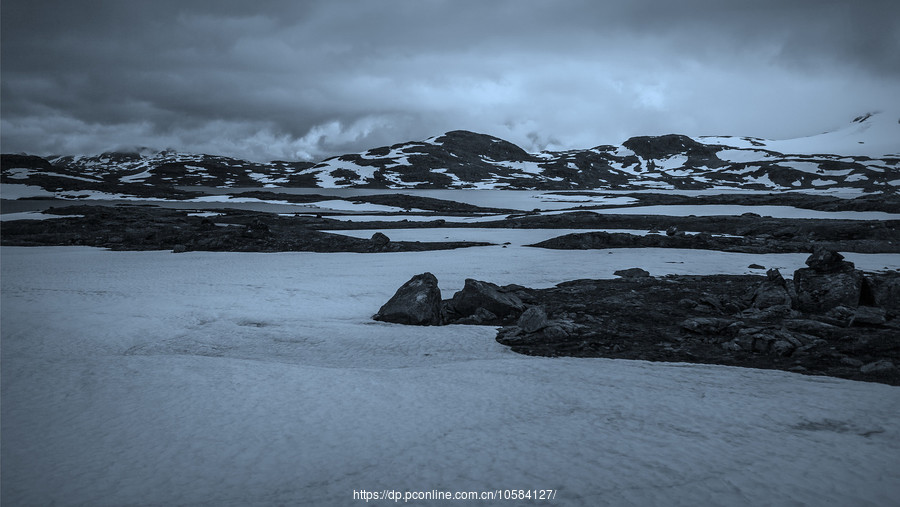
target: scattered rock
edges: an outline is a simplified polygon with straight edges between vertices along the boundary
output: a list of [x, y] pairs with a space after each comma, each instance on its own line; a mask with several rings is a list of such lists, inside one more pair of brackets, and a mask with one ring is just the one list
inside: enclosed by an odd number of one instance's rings
[[[456, 320], [452, 323], [463, 325], [480, 325], [496, 323], [499, 319], [495, 314], [484, 308], [480, 308], [473, 314]], [[446, 316], [446, 313], [441, 314]]]
[[818, 272], [823, 273], [849, 269], [853, 269], [853, 264], [843, 260], [845, 258], [839, 253], [820, 246], [816, 246], [812, 254], [806, 259], [805, 264], [810, 268]]
[[885, 311], [881, 308], [866, 306], [857, 307], [853, 316], [851, 319], [849, 324], [855, 326], [878, 326], [882, 325], [886, 322]]
[[561, 326], [557, 325], [551, 325], [543, 330], [544, 336], [549, 340], [561, 340], [565, 339], [569, 337], [569, 333]]
[[388, 236], [380, 232], [375, 232], [372, 236], [370, 240], [376, 249], [382, 249], [386, 247], [390, 242], [390, 240]]
[[687, 308], [696, 308], [699, 304], [698, 302], [692, 299], [688, 298], [683, 298], [678, 301], [678, 305]]
[[415, 276], [398, 289], [392, 298], [379, 309], [378, 313], [374, 315], [373, 319], [386, 322], [415, 325], [441, 325], [441, 293], [438, 287], [438, 280], [433, 274], [427, 272]]
[[750, 269], [765, 269], [765, 266], [764, 266], [757, 264], [753, 263], [755, 264], [751, 264], [747, 267]]
[[734, 321], [730, 319], [706, 317], [694, 317], [684, 320], [681, 324], [682, 328], [697, 334], [706, 335], [711, 335], [719, 333], [731, 325]]
[[870, 363], [866, 364], [860, 368], [860, 372], [867, 374], [878, 373], [893, 371], [896, 368], [893, 362], [889, 360], [880, 360]]
[[773, 343], [771, 348], [772, 352], [780, 356], [789, 356], [793, 354], [797, 347], [793, 343], [786, 341], [782, 340], [778, 340]]
[[792, 299], [787, 289], [787, 285], [783, 277], [777, 269], [771, 269], [767, 271], [767, 280], [761, 283], [754, 293], [751, 300], [751, 307], [761, 310], [777, 306], [786, 306], [789, 310], [792, 304]]
[[176, 244], [173, 249], [173, 253], [182, 253], [186, 252], [187, 248], [182, 244]]
[[841, 329], [837, 326], [819, 321], [810, 319], [786, 319], [781, 323], [786, 329], [819, 337], [831, 336]]
[[517, 324], [525, 333], [533, 333], [545, 328], [549, 325], [549, 322], [545, 310], [540, 306], [531, 306], [525, 310], [519, 318]]
[[894, 271], [866, 276], [863, 295], [870, 299], [869, 304], [883, 308], [888, 314], [895, 315], [900, 315], [900, 272]]
[[446, 312], [448, 316], [455, 320], [475, 314], [480, 309], [485, 309], [496, 315], [499, 320], [498, 324], [510, 322], [519, 317], [525, 308], [521, 300], [514, 294], [501, 292], [498, 286], [492, 283], [466, 278], [464, 288], [453, 295], [447, 306]]
[[841, 358], [840, 362], [844, 365], [856, 368], [862, 367], [864, 363], [857, 359], [845, 356]]
[[815, 253], [808, 258], [806, 262], [811, 268], [802, 268], [795, 271], [793, 279], [797, 296], [797, 306], [799, 310], [811, 313], [823, 313], [837, 306], [846, 306], [854, 309], [859, 303], [863, 281], [863, 276], [861, 272], [855, 269], [852, 263], [845, 261], [839, 253], [818, 248]]
[[849, 327], [855, 314], [855, 310], [846, 306], [841, 305], [833, 308], [820, 317], [828, 323], [836, 326], [845, 327]]
[[619, 276], [625, 278], [631, 278], [648, 277], [650, 276], [649, 272], [641, 268], [636, 267], [627, 269], [615, 271], [613, 275]]

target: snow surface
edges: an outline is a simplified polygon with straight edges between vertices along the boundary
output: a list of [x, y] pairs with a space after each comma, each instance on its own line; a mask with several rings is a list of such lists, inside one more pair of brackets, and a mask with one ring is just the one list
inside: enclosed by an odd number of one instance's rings
[[[833, 212], [803, 209], [786, 206], [765, 205], [755, 206], [731, 205], [653, 205], [622, 208], [609, 208], [589, 211], [605, 214], [636, 214], [678, 216], [718, 216], [723, 215], [730, 216], [751, 213], [777, 218], [839, 219], [850, 220], [895, 220], [900, 219], [900, 214], [875, 211], [843, 211]], [[542, 214], [556, 214], [561, 212], [555, 211]], [[830, 184], [834, 182], [824, 182]]]
[[[728, 149], [718, 151], [716, 155], [720, 159], [727, 162], [736, 163], [745, 163], [765, 160], [766, 158], [771, 156], [768, 152], [760, 150], [750, 149]], [[710, 139], [705, 139], [701, 138], [702, 141], [711, 143]]]
[[[599, 231], [615, 233], [628, 233], [638, 235], [646, 235], [650, 232], [646, 230], [620, 229], [511, 229], [489, 228], [422, 228], [400, 229], [385, 229], [380, 231], [394, 241], [462, 241], [485, 242], [500, 244], [507, 242], [517, 246], [532, 244], [567, 234]], [[360, 229], [353, 230], [325, 231], [331, 233], [360, 238], [370, 238], [378, 229]]]
[[[895, 505], [900, 488], [900, 389], [884, 385], [743, 368], [598, 359], [540, 358], [517, 355], [494, 341], [494, 328], [471, 326], [415, 327], [373, 322], [371, 316], [413, 273], [435, 272], [447, 296], [469, 277], [538, 287], [583, 277], [611, 277], [613, 270], [641, 265], [652, 272], [745, 272], [750, 261], [790, 269], [801, 266], [805, 255], [759, 255], [677, 250], [560, 251], [489, 247], [440, 252], [375, 254], [111, 252], [83, 247], [2, 248], [2, 281], [2, 504], [7, 505], [354, 505], [353, 490], [433, 490], [556, 489], [559, 505]], [[849, 255], [861, 267], [899, 264], [897, 255]]]
[[42, 171], [29, 168], [11, 168], [7, 170], [7, 177], [13, 179], [26, 179], [32, 176], [46, 176], [71, 179], [96, 183], [102, 180], [71, 175], [54, 172]]
[[884, 156], [900, 156], [900, 112], [896, 109], [874, 113], [866, 118], [851, 122], [843, 127], [832, 131], [800, 138], [777, 140], [754, 139], [760, 146], [754, 146], [747, 138], [703, 136], [695, 139], [708, 144], [720, 144], [737, 148], [752, 149], [756, 148], [775, 151], [785, 154], [825, 154], [847, 156], [867, 156], [873, 158], [880, 158]]
[[360, 214], [344, 215], [333, 215], [321, 214], [330, 219], [345, 221], [354, 221], [358, 222], [369, 221], [398, 222], [408, 221], [409, 222], [428, 222], [438, 220], [443, 220], [446, 222], [475, 223], [502, 220], [510, 215], [459, 216], [431, 215], [416, 215], [404, 213], [403, 214], [387, 215], [364, 215]]
[[17, 212], [0, 214], [0, 221], [27, 220], [42, 220], [64, 218], [77, 218], [84, 217], [84, 215], [65, 215], [47, 214], [37, 211], [26, 211], [24, 212]]
[[17, 199], [37, 197], [54, 197], [55, 194], [46, 190], [39, 186], [23, 184], [8, 184], [4, 183], [0, 185], [0, 198], [13, 200]]

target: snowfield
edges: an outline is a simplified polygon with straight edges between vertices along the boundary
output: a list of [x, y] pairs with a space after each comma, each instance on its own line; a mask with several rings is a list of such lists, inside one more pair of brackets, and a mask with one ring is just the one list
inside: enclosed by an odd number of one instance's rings
[[[472, 326], [416, 327], [373, 322], [370, 317], [412, 274], [434, 272], [447, 298], [469, 277], [538, 287], [578, 278], [607, 278], [617, 269], [640, 266], [657, 275], [668, 273], [744, 273], [751, 262], [780, 267], [787, 276], [807, 255], [759, 255], [677, 250], [550, 251], [512, 246], [431, 252], [374, 254], [112, 252], [80, 247], [2, 248], [2, 505], [365, 505], [352, 497], [354, 490], [471, 491], [506, 489], [556, 489], [555, 505], [896, 505], [900, 485], [900, 389], [886, 385], [740, 368], [598, 359], [540, 358], [517, 355], [494, 341], [495, 328]], [[849, 254], [861, 269], [900, 268], [900, 256]]]

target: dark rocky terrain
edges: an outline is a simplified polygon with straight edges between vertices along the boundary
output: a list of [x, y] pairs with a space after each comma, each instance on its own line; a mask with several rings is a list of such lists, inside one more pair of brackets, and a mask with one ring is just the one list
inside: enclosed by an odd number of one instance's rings
[[776, 269], [765, 276], [668, 276], [654, 279], [641, 269], [624, 270], [616, 280], [575, 280], [547, 289], [532, 289], [515, 285], [500, 287], [485, 281], [467, 280], [464, 289], [442, 302], [437, 279], [428, 272], [409, 280], [373, 317], [377, 320], [416, 325], [473, 324], [500, 326], [496, 340], [519, 353], [546, 356], [602, 357], [659, 361], [719, 364], [789, 371], [900, 385], [900, 276], [899, 272], [861, 273], [834, 251], [818, 248], [807, 261], [808, 268], [798, 269], [787, 282]]
[[[375, 251], [357, 239], [324, 232], [330, 230], [416, 228], [541, 228], [625, 229], [655, 231], [654, 235], [639, 235], [622, 232], [588, 232], [563, 235], [530, 246], [557, 249], [666, 248], [697, 249], [752, 253], [786, 253], [809, 252], [816, 245], [836, 250], [866, 253], [900, 253], [900, 221], [882, 221], [790, 219], [763, 218], [755, 215], [702, 217], [672, 217], [656, 215], [621, 215], [580, 212], [546, 215], [513, 213], [495, 221], [471, 223], [449, 222], [437, 217], [429, 221], [388, 220], [384, 221], [337, 220], [318, 214], [279, 214], [226, 208], [204, 213], [185, 204], [185, 209], [170, 209], [147, 205], [74, 205], [51, 208], [44, 213], [66, 217], [46, 220], [11, 220], [3, 223], [0, 241], [3, 245], [18, 246], [84, 245], [133, 250], [172, 249], [177, 245], [196, 250], [231, 251]], [[435, 199], [397, 195], [362, 196], [353, 200], [398, 206], [405, 203], [447, 214], [471, 215], [471, 209], [499, 211]], [[390, 248], [427, 249], [424, 243], [392, 243]]]
[[235, 251], [271, 252], [294, 251], [337, 252], [383, 252], [420, 251], [480, 246], [487, 243], [465, 242], [393, 242], [383, 233], [375, 233], [369, 240], [318, 231], [315, 227], [321, 220], [303, 217], [282, 217], [275, 214], [240, 210], [224, 210], [214, 213], [201, 213], [141, 206], [71, 206], [53, 209], [47, 212], [73, 217], [44, 220], [20, 220], [4, 222], [2, 229], [2, 244], [6, 246], [36, 246], [81, 245], [107, 248], [113, 250]]
[[530, 246], [557, 249], [659, 248], [698, 249], [750, 253], [799, 253], [808, 252], [812, 243], [829, 249], [867, 253], [900, 253], [900, 233], [896, 227], [883, 223], [873, 224], [871, 228], [851, 228], [843, 234], [834, 229], [819, 237], [804, 230], [802, 226], [786, 227], [770, 233], [730, 236], [716, 236], [705, 232], [689, 235], [673, 226], [667, 229], [665, 234], [636, 235], [632, 234], [600, 231], [570, 234], [547, 240]]

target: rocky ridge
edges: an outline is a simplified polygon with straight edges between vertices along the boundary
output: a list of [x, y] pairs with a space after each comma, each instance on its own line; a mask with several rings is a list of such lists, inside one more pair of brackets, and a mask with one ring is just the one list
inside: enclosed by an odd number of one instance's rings
[[[255, 187], [392, 188], [475, 188], [565, 190], [588, 189], [696, 189], [795, 190], [852, 188], [870, 192], [895, 192], [900, 184], [900, 153], [874, 157], [825, 154], [796, 154], [776, 151], [783, 145], [750, 138], [715, 137], [695, 138], [677, 134], [633, 137], [618, 146], [602, 145], [587, 149], [529, 153], [512, 143], [489, 135], [463, 131], [453, 131], [423, 141], [402, 143], [329, 158], [318, 163], [277, 161], [260, 163], [218, 156], [175, 153], [105, 153], [94, 157], [3, 155], [0, 164], [0, 182], [34, 185], [53, 191], [126, 191], [138, 196], [152, 189], [173, 189], [178, 186]], [[863, 124], [875, 121], [868, 116], [856, 119]]]

